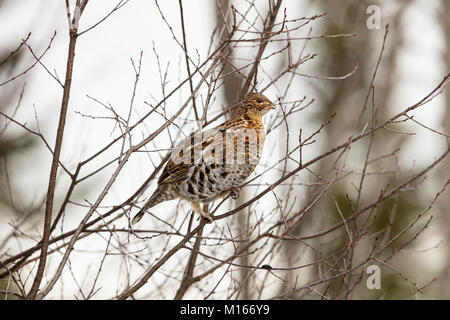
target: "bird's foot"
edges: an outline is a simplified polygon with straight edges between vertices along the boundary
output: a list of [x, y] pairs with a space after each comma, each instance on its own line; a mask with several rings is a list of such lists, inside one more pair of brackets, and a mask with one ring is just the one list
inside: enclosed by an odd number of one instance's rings
[[213, 218], [209, 214], [204, 212], [201, 207], [199, 203], [191, 201], [191, 205], [195, 212], [199, 214], [201, 218], [207, 221], [209, 222], [207, 223], [211, 223], [213, 222]]
[[239, 187], [233, 187], [231, 190], [230, 195], [232, 199], [237, 200], [235, 199], [239, 198], [241, 190]]
[[209, 214], [205, 213], [204, 213], [201, 215], [202, 219], [203, 219], [209, 223], [212, 223], [213, 221], [213, 219]]

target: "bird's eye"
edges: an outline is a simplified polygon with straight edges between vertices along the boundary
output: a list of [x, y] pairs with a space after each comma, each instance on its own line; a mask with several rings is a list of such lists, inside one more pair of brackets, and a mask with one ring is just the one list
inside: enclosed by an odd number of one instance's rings
[[263, 100], [259, 98], [257, 98], [256, 101], [258, 103], [263, 103]]

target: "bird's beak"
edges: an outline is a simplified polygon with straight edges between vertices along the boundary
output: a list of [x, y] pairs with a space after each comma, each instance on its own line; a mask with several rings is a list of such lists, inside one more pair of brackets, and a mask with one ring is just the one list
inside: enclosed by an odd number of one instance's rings
[[271, 106], [270, 104], [268, 108], [272, 110], [276, 108], [275, 107], [272, 103]]

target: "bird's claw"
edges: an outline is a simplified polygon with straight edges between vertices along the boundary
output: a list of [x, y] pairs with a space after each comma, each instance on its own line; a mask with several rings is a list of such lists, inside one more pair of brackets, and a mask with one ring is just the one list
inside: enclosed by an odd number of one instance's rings
[[239, 198], [240, 194], [240, 188], [235, 187], [231, 189], [230, 195], [232, 199], [237, 200], [235, 199]]
[[203, 218], [206, 222], [207, 220], [207, 223], [212, 223], [213, 221], [212, 217], [208, 214], [204, 214], [203, 216], [202, 214], [202, 220]]

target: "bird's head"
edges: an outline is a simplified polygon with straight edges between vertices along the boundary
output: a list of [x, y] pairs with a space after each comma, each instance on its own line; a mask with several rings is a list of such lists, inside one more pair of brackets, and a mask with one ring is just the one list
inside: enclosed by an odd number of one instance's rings
[[246, 113], [250, 112], [251, 113], [258, 117], [261, 117], [269, 111], [275, 109], [275, 107], [273, 103], [265, 96], [263, 94], [252, 92], [247, 95], [244, 100], [242, 104], [243, 108], [247, 109], [246, 110]]

